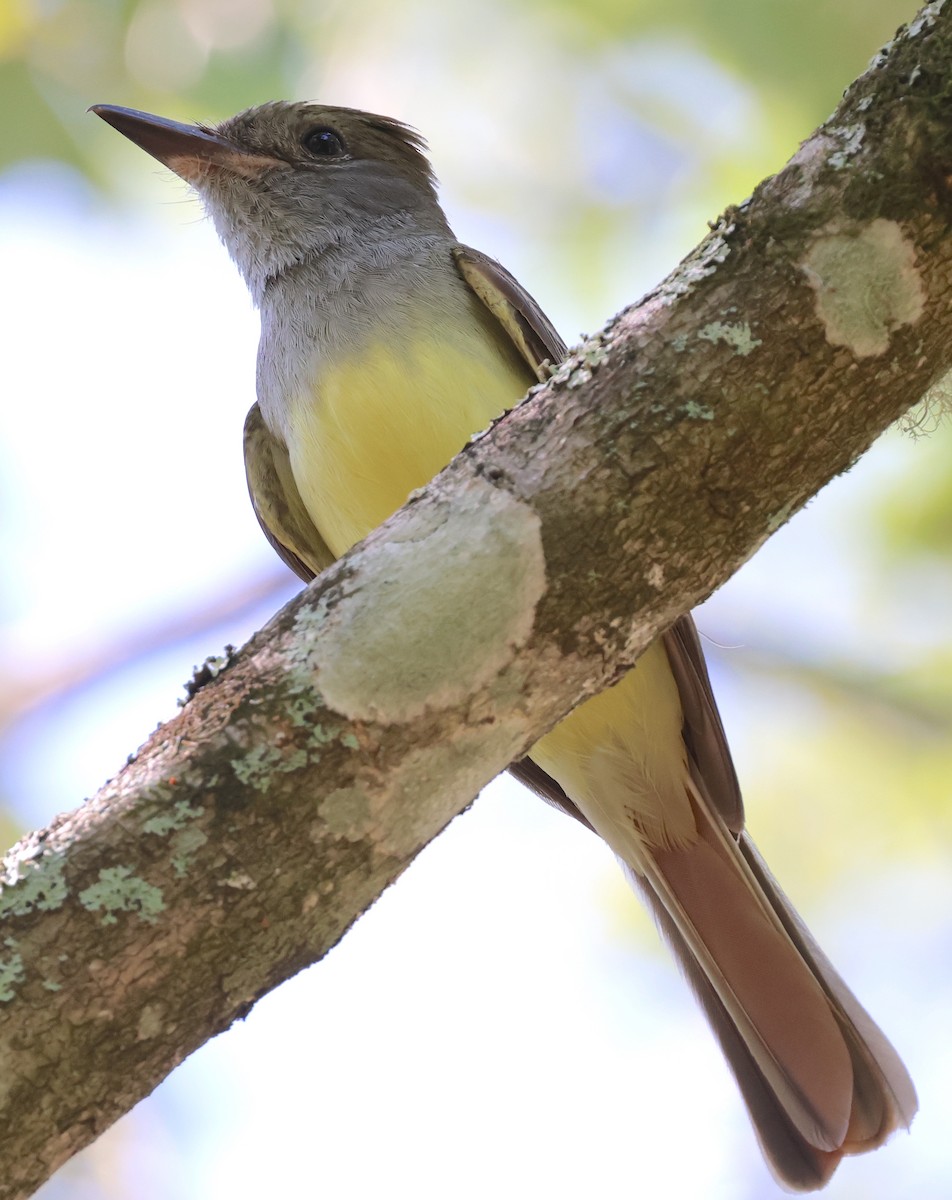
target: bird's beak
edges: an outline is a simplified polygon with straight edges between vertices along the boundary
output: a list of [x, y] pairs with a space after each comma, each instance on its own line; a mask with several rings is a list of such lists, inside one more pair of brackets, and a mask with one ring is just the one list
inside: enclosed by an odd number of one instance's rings
[[208, 173], [209, 168], [220, 168], [236, 174], [254, 176], [269, 168], [288, 165], [275, 158], [243, 149], [227, 139], [198, 126], [189, 125], [139, 111], [116, 106], [97, 104], [89, 109], [188, 182], [197, 183]]

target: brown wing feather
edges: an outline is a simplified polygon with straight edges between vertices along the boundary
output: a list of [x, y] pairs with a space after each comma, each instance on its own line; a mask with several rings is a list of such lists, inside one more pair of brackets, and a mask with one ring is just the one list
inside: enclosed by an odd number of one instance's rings
[[466, 246], [458, 246], [452, 251], [457, 268], [465, 281], [502, 327], [541, 383], [547, 378], [546, 363], [556, 367], [564, 357], [568, 348], [537, 303], [502, 265], [483, 253]]
[[680, 696], [683, 712], [683, 738], [688, 749], [692, 778], [733, 833], [740, 833], [744, 824], [743, 803], [727, 740], [714, 697], [696, 626], [690, 614], [684, 614], [662, 637]]
[[[471, 247], [460, 245], [453, 250], [453, 257], [462, 278], [495, 319], [539, 380], [544, 381], [547, 376], [546, 364], [557, 365], [565, 355], [567, 346], [534, 299], [500, 263]], [[590, 829], [591, 825], [558, 783], [530, 758], [524, 758], [508, 767], [511, 774], [546, 802], [576, 819]]]
[[286, 447], [272, 435], [261, 415], [259, 407], [256, 402], [249, 411], [244, 425], [244, 452], [247, 483], [255, 514], [266, 537], [283, 561], [304, 581], [308, 582], [333, 562], [334, 557], [311, 520], [295, 484]]
[[530, 758], [526, 757], [508, 766], [509, 773], [542, 799], [565, 814], [575, 818], [591, 830], [591, 824], [557, 782]]

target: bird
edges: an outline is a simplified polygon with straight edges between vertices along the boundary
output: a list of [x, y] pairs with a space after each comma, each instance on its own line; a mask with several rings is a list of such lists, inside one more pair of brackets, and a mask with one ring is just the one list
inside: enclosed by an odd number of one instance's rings
[[[261, 319], [256, 400], [244, 424], [245, 466], [254, 513], [273, 548], [301, 579], [308, 582], [378, 526], [444, 467], [474, 434], [512, 407], [566, 355], [566, 345], [536, 302], [502, 265], [457, 240], [439, 203], [435, 178], [421, 134], [398, 119], [311, 102], [270, 101], [215, 125], [191, 125], [108, 104], [91, 110], [187, 182], [198, 195], [251, 293]], [[519, 779], [605, 840], [646, 902], [702, 1007], [740, 1089], [765, 1159], [781, 1185], [807, 1192], [825, 1186], [843, 1157], [876, 1149], [898, 1128], [908, 1128], [918, 1106], [913, 1082], [895, 1050], [826, 958], [773, 878], [746, 831], [740, 790], [693, 618], [686, 613], [658, 638], [618, 682], [582, 702], [510, 768]]]

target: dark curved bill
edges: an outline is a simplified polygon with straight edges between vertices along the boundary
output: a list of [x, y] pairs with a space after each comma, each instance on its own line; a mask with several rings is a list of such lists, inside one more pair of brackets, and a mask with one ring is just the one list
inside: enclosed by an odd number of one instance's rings
[[205, 158], [214, 162], [223, 155], [235, 155], [235, 147], [226, 140], [200, 128], [132, 109], [109, 105], [97, 104], [89, 109], [154, 157], [167, 164], [170, 157], [186, 156]]
[[89, 109], [141, 148], [186, 180], [191, 181], [211, 164], [241, 174], [250, 175], [277, 164], [277, 160], [245, 150], [223, 137], [197, 126], [186, 124], [140, 111], [112, 105], [96, 104]]

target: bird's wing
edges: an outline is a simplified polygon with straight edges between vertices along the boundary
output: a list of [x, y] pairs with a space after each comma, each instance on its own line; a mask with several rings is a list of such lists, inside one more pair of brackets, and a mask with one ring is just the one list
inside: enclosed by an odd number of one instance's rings
[[256, 402], [249, 411], [244, 425], [244, 453], [247, 482], [255, 514], [267, 539], [284, 562], [307, 583], [333, 562], [335, 558], [309, 516], [294, 480], [287, 449], [267, 428]]
[[[567, 346], [537, 303], [502, 265], [479, 251], [463, 245], [454, 248], [453, 257], [462, 278], [499, 324], [540, 382], [547, 377], [546, 363], [554, 367], [564, 358]], [[529, 757], [509, 765], [509, 772], [544, 800], [591, 828], [590, 824], [558, 783]]]
[[554, 368], [565, 357], [567, 346], [536, 302], [503, 266], [488, 256], [467, 246], [457, 246], [452, 252], [458, 269], [464, 280], [498, 322], [540, 382], [547, 378], [546, 362]]
[[733, 834], [739, 834], [743, 830], [744, 814], [740, 790], [726, 738], [714, 697], [696, 626], [691, 616], [685, 613], [662, 636], [672, 673], [677, 685], [682, 705], [683, 723], [682, 733], [689, 755], [689, 763], [695, 783]]

